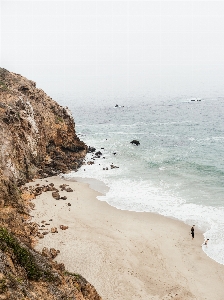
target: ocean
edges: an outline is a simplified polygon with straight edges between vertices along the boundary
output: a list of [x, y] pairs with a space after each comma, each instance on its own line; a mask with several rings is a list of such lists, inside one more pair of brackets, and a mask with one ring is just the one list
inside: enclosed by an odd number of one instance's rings
[[[209, 239], [208, 247], [202, 246], [203, 251], [210, 257], [219, 263], [224, 265], [224, 161], [223, 157], [224, 151], [224, 98], [185, 99], [176, 97], [164, 100], [150, 101], [138, 99], [130, 104], [120, 103], [96, 105], [83, 106], [74, 101], [60, 100], [60, 104], [69, 106], [75, 121], [77, 134], [88, 146], [92, 146], [102, 153], [101, 157], [93, 159], [93, 152], [87, 155], [86, 161], [91, 160], [95, 163], [91, 165], [83, 165], [78, 172], [70, 172], [67, 177], [93, 178], [104, 182], [109, 188], [106, 194], [98, 197], [99, 201], [105, 201], [109, 204], [119, 209], [141, 212], [152, 212], [180, 220], [189, 225], [189, 231], [193, 224], [204, 233], [204, 237]], [[140, 142], [139, 147], [130, 143], [134, 139]], [[111, 165], [117, 166], [111, 169]]]

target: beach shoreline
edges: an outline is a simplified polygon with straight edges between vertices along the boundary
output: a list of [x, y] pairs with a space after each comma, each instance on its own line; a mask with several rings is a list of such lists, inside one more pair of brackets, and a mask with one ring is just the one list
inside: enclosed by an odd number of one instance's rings
[[[50, 192], [44, 192], [32, 201], [36, 207], [31, 211], [32, 221], [40, 224], [51, 224], [44, 227], [49, 233], [37, 242], [35, 248], [40, 251], [45, 247], [54, 248], [61, 251], [55, 260], [60, 263], [64, 263], [68, 271], [78, 273], [85, 277], [94, 286], [103, 299], [114, 300], [145, 299], [209, 299], [220, 300], [224, 299], [223, 285], [224, 281], [224, 266], [217, 263], [211, 259], [202, 251], [201, 246], [204, 240], [203, 233], [196, 229], [194, 241], [191, 238], [189, 226], [178, 220], [147, 212], [135, 212], [119, 210], [95, 198], [101, 194], [90, 187], [89, 183], [65, 179], [58, 177], [50, 177], [45, 179], [38, 179], [26, 185], [28, 186], [43, 185], [53, 183], [56, 188], [63, 184], [67, 184], [74, 192], [59, 191], [61, 196], [67, 196], [66, 200], [55, 200]], [[58, 227], [58, 233], [50, 233], [50, 227]], [[68, 226], [68, 230], [61, 230], [60, 225]]]

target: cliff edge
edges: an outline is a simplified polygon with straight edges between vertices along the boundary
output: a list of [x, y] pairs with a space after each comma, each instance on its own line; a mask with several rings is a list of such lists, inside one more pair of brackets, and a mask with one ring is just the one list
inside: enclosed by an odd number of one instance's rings
[[101, 299], [92, 285], [87, 282], [81, 275], [67, 273], [62, 264], [58, 264], [48, 257], [43, 256], [32, 248], [32, 236], [36, 229], [36, 224], [29, 223], [29, 203], [22, 193], [21, 185], [33, 179], [46, 177], [70, 170], [76, 170], [81, 166], [87, 151], [87, 146], [77, 137], [73, 118], [69, 110], [59, 105], [42, 90], [37, 88], [34, 82], [0, 67], [0, 143], [1, 147], [0, 158], [0, 299], [47, 299], [90, 299], [97, 300]]

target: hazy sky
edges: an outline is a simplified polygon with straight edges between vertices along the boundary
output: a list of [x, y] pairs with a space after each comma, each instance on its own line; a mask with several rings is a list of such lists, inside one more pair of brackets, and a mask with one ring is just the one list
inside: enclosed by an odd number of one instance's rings
[[9, 70], [22, 75], [37, 82], [37, 86], [43, 89], [54, 98], [56, 94], [66, 95], [73, 95], [75, 99], [87, 102], [98, 99], [125, 99], [141, 97], [166, 96], [176, 96], [185, 95], [191, 97], [224, 96], [224, 1], [95, 1], [8, 1], [1, 0], [1, 66]]

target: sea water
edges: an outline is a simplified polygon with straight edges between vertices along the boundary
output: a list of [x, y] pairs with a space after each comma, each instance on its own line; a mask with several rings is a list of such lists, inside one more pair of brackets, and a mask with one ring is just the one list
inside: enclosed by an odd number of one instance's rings
[[[71, 101], [67, 104], [72, 111], [76, 125], [76, 131], [81, 139], [89, 146], [95, 147], [97, 151], [101, 151], [102, 156], [93, 160], [93, 152], [87, 155], [86, 161], [92, 160], [94, 165], [83, 165], [78, 172], [71, 172], [68, 177], [92, 178], [103, 181], [110, 189], [106, 194], [97, 198], [119, 209], [141, 212], [153, 212], [181, 220], [190, 226], [194, 224], [204, 233], [205, 238], [209, 238], [209, 247], [202, 247], [206, 254], [219, 263], [224, 264], [224, 161], [223, 157], [224, 151], [224, 98], [196, 99], [174, 98], [174, 99], [143, 102], [138, 99], [130, 105], [123, 103], [117, 107], [113, 105], [105, 105], [87, 106], [77, 105], [75, 101]], [[139, 146], [129, 143], [135, 139], [141, 142]], [[116, 166], [120, 168], [111, 168], [111, 165]]]

